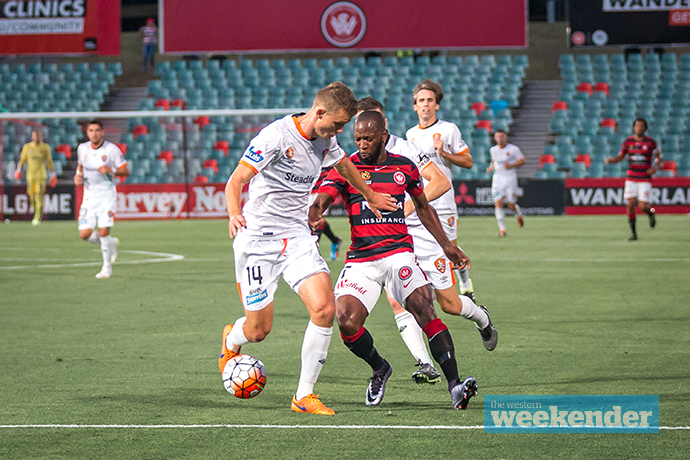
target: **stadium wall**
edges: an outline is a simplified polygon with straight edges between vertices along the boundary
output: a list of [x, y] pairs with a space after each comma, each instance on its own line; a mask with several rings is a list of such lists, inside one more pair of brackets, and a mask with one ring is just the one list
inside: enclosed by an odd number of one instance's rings
[[[227, 217], [223, 183], [191, 183], [187, 184], [125, 184], [117, 186], [117, 220], [205, 219]], [[520, 180], [519, 185], [521, 206], [525, 215], [550, 215], [625, 214], [624, 178], [610, 179]], [[662, 214], [681, 214], [690, 213], [690, 178], [658, 178], [653, 180], [651, 203]], [[490, 181], [455, 181], [454, 185], [459, 216], [478, 216], [493, 215], [494, 209]], [[47, 191], [45, 206], [46, 220], [73, 220], [78, 216], [84, 188], [63, 185]], [[2, 199], [0, 213], [3, 219], [20, 221], [31, 220], [33, 213], [24, 186], [2, 186]], [[331, 208], [331, 215], [346, 215], [342, 202], [338, 198]]]

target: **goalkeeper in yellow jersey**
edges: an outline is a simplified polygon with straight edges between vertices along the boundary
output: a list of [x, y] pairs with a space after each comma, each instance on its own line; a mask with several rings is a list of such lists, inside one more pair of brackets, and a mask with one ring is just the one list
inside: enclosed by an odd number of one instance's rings
[[27, 193], [34, 208], [35, 213], [32, 221], [32, 225], [36, 225], [40, 224], [42, 218], [47, 175], [46, 164], [50, 172], [50, 186], [55, 187], [57, 183], [57, 179], [54, 170], [50, 146], [43, 142], [43, 135], [40, 130], [34, 129], [31, 134], [32, 141], [24, 145], [22, 149], [20, 158], [15, 175], [16, 179], [21, 179], [21, 170], [26, 162], [27, 168], [26, 176], [27, 182]]

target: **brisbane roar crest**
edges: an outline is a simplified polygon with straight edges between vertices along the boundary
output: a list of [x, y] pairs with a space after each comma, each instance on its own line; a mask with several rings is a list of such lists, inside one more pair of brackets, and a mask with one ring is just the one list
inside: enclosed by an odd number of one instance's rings
[[290, 159], [294, 158], [295, 152], [293, 147], [289, 147], [286, 151], [285, 153], [286, 157]]
[[436, 269], [441, 273], [445, 273], [446, 269], [446, 262], [444, 258], [440, 258], [436, 260], [435, 260], [434, 264]]
[[101, 159], [104, 163], [105, 161], [106, 163], [107, 157], [106, 155], [102, 155], [101, 158]]

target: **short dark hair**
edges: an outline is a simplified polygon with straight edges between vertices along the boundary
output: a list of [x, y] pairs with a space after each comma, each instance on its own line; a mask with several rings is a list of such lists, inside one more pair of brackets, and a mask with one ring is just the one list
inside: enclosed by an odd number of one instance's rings
[[418, 93], [422, 90], [429, 90], [433, 92], [435, 96], [436, 103], [440, 104], [443, 98], [444, 93], [441, 84], [435, 82], [430, 79], [424, 79], [421, 83], [417, 84], [413, 90], [413, 103], [416, 103]]
[[327, 86], [319, 90], [316, 94], [314, 101], [314, 105], [320, 105], [330, 112], [336, 112], [342, 109], [351, 117], [355, 115], [357, 111], [357, 100], [350, 88], [341, 82], [332, 82]]
[[368, 110], [360, 113], [356, 120], [355, 124], [370, 124], [372, 123], [380, 129], [385, 131], [385, 119], [382, 113], [374, 110]]
[[506, 131], [503, 129], [497, 129], [494, 133], [494, 134], [501, 133], [505, 134], [507, 135]]
[[102, 130], [103, 128], [103, 122], [97, 119], [93, 119], [87, 123], [87, 128], [91, 125], [98, 125]]
[[641, 118], [636, 118], [633, 123], [633, 129], [637, 122], [640, 122], [644, 123], [645, 128], [645, 132], [648, 128], [648, 123], [645, 118], [639, 117]]
[[357, 104], [357, 112], [364, 111], [374, 111], [379, 110], [385, 117], [385, 109], [382, 103], [376, 99], [370, 96], [368, 96], [359, 100]]

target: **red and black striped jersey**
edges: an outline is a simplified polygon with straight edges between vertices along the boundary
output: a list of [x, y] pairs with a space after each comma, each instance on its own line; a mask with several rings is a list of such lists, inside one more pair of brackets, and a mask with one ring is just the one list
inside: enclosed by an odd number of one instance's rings
[[628, 156], [628, 161], [627, 180], [645, 182], [651, 181], [651, 177], [647, 172], [652, 166], [654, 154], [657, 150], [657, 145], [653, 138], [646, 136], [641, 140], [636, 140], [634, 136], [629, 136], [624, 142], [622, 146], [621, 153]]
[[344, 180], [337, 171], [332, 171], [320, 187], [318, 192], [327, 194], [335, 199], [338, 194], [342, 196], [350, 221], [352, 243], [347, 254], [346, 261], [361, 262], [379, 259], [396, 253], [413, 252], [413, 241], [407, 230], [403, 208], [405, 192], [415, 197], [423, 194], [423, 187], [419, 171], [414, 163], [407, 158], [389, 153], [387, 159], [381, 164], [370, 165], [362, 163], [358, 153], [354, 153], [350, 158], [366, 183], [376, 192], [390, 194], [399, 203], [396, 211], [381, 211], [382, 218], [378, 219], [370, 209], [367, 202], [357, 189]]
[[314, 185], [311, 193], [313, 194], [317, 193], [319, 188], [328, 175], [334, 168], [333, 166], [325, 168], [322, 169], [318, 179], [317, 180]]

